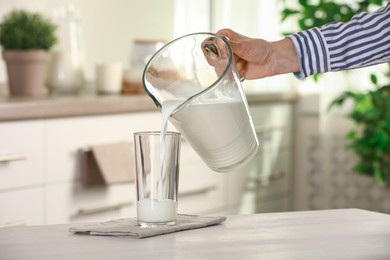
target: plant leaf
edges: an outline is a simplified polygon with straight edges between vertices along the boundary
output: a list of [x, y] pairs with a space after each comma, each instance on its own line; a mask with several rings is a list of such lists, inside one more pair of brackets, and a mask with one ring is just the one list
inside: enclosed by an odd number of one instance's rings
[[375, 85], [377, 85], [378, 81], [377, 76], [375, 74], [371, 74], [370, 77], [371, 82]]

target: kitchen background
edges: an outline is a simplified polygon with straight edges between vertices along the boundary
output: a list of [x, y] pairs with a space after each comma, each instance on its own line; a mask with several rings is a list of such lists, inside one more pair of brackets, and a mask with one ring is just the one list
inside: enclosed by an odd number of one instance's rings
[[[385, 64], [374, 67], [356, 70], [349, 73], [330, 73], [317, 82], [312, 79], [299, 81], [292, 75], [283, 75], [244, 83], [261, 146], [259, 153], [252, 164], [240, 172], [223, 175], [210, 172], [200, 161], [182, 162], [184, 171], [195, 172], [192, 176], [183, 177], [183, 198], [180, 202], [183, 212], [206, 213], [245, 213], [356, 207], [390, 213], [390, 191], [377, 184], [370, 178], [355, 174], [351, 169], [356, 159], [352, 152], [345, 149], [344, 135], [354, 125], [345, 116], [351, 104], [331, 111], [327, 109], [329, 102], [346, 89], [363, 90], [370, 88], [369, 73], [386, 69]], [[244, 2], [239, 0], [166, 0], [162, 1], [146, 0], [142, 1], [130, 0], [75, 0], [71, 2], [56, 0], [0, 0], [0, 19], [12, 9], [21, 8], [40, 12], [52, 18], [58, 8], [72, 4], [79, 14], [78, 25], [81, 32], [85, 59], [85, 76], [92, 86], [95, 79], [95, 65], [104, 62], [120, 62], [124, 68], [129, 69], [135, 40], [157, 40], [169, 41], [184, 34], [202, 31], [215, 31], [224, 27], [229, 27], [247, 36], [263, 38], [271, 41], [281, 39], [282, 32], [298, 30], [294, 21], [281, 23], [282, 1], [249, 0]], [[85, 188], [80, 183], [80, 172], [71, 178], [69, 172], [80, 171], [73, 158], [60, 158], [52, 168], [61, 173], [56, 178], [45, 173], [41, 180], [28, 185], [0, 186], [0, 205], [8, 205], [0, 210], [0, 223], [23, 224], [57, 223], [105, 219], [134, 214], [131, 198], [126, 198], [130, 185], [115, 185], [103, 188]], [[45, 148], [53, 145], [54, 151], [60, 152], [67, 140], [60, 141], [63, 136], [80, 140], [73, 145], [79, 147], [88, 143], [89, 133], [75, 133], [79, 127], [95, 129], [107, 127], [106, 137], [96, 139], [105, 141], [122, 137], [122, 133], [112, 128], [122, 128], [124, 133], [128, 136], [128, 129], [138, 125], [148, 128], [159, 127], [160, 115], [154, 112], [134, 115], [125, 122], [102, 118], [103, 121], [80, 117], [70, 121], [54, 119], [47, 123], [44, 138], [49, 140]], [[24, 221], [21, 214], [26, 212], [25, 194], [20, 192], [31, 189], [40, 190], [32, 203], [38, 204], [31, 219]], [[0, 63], [0, 88], [6, 88], [7, 80], [5, 64], [2, 59]], [[0, 122], [4, 131], [14, 129], [12, 122]], [[8, 167], [0, 163], [0, 175], [6, 175]], [[182, 152], [195, 156], [189, 147]], [[12, 214], [6, 214], [5, 209], [14, 210]], [[202, 203], [206, 198], [210, 205], [206, 206]], [[0, 147], [0, 153], [8, 150]], [[190, 196], [198, 194], [198, 198]]]

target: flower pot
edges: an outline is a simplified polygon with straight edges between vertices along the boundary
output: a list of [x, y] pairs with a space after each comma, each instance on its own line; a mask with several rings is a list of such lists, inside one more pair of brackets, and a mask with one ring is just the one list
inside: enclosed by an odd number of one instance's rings
[[12, 96], [41, 96], [46, 93], [45, 82], [47, 70], [47, 65], [49, 58], [48, 52], [44, 50], [5, 50], [3, 53], [3, 58], [6, 62], [10, 94]]

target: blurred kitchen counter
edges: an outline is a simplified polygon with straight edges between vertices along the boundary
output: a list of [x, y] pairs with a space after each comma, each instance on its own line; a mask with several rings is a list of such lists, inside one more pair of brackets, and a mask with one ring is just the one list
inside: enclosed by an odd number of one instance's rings
[[[28, 120], [35, 119], [55, 118], [81, 116], [96, 115], [153, 111], [158, 111], [151, 98], [144, 94], [107, 95], [89, 94], [83, 94], [81, 95], [50, 95], [38, 98], [20, 97], [9, 97], [5, 95], [0, 96], [0, 121]], [[261, 92], [255, 93], [247, 93], [247, 99], [249, 104], [258, 103], [281, 102], [294, 102], [297, 98], [297, 93], [293, 92], [277, 92], [273, 93]]]

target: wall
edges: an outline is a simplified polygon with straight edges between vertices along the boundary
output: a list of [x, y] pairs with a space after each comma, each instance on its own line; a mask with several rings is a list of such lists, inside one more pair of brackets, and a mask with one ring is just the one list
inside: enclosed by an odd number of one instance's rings
[[[223, 28], [230, 28], [240, 33], [252, 38], [261, 38], [270, 41], [276, 41], [285, 37], [281, 34], [292, 29], [289, 26], [280, 22], [281, 20], [280, 12], [281, 8], [281, 1], [270, 1], [248, 0], [244, 2], [240, 0], [213, 0], [213, 10], [212, 31], [216, 31]], [[251, 92], [271, 92], [290, 91], [296, 81], [293, 74], [285, 74], [258, 80], [244, 81], [243, 85], [246, 91]]]
[[[86, 60], [87, 78], [90, 79], [94, 78], [94, 67], [97, 62], [116, 60], [122, 62], [124, 66], [128, 65], [131, 48], [133, 39], [158, 39], [169, 40], [173, 37], [174, 9], [174, 0], [166, 0], [162, 1], [148, 0], [139, 1], [133, 0], [76, 0], [72, 1], [54, 0], [0, 0], [0, 19], [14, 8], [21, 8], [33, 11], [41, 12], [48, 16], [52, 14], [54, 9], [63, 4], [73, 3], [80, 10]], [[0, 66], [0, 83], [4, 83], [7, 81], [5, 64], [1, 59]]]

